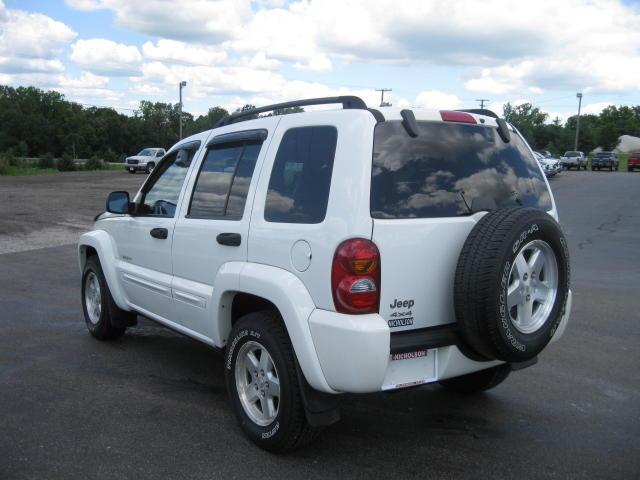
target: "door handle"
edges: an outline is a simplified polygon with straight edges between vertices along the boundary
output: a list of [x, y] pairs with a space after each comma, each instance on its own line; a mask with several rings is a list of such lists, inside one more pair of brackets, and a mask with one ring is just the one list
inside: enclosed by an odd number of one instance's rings
[[150, 230], [150, 235], [155, 238], [160, 239], [167, 239], [168, 235], [168, 230], [165, 228], [154, 228]]
[[241, 246], [241, 235], [237, 233], [221, 233], [217, 235], [216, 239], [219, 244], [229, 246]]

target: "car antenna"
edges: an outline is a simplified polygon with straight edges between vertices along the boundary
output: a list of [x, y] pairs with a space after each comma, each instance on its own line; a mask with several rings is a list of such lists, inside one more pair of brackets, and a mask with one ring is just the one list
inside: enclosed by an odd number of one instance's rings
[[459, 193], [465, 205], [469, 212], [469, 213], [473, 213], [473, 211], [467, 202], [465, 197], [464, 194], [465, 194], [464, 190], [460, 190]]

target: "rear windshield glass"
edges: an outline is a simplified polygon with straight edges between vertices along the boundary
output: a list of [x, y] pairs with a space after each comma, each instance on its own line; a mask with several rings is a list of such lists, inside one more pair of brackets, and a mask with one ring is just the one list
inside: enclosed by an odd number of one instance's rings
[[547, 210], [551, 208], [551, 200], [538, 164], [519, 136], [512, 133], [510, 143], [503, 142], [499, 136], [496, 128], [476, 125], [436, 122], [418, 122], [419, 135], [413, 138], [409, 136], [401, 123], [392, 121], [378, 124], [375, 129], [371, 194], [371, 214], [373, 218], [409, 218], [450, 217], [466, 215], [478, 210], [511, 206], [526, 206]]
[[565, 153], [566, 158], [567, 157], [579, 157], [580, 155], [580, 153], [576, 151], [569, 151]]

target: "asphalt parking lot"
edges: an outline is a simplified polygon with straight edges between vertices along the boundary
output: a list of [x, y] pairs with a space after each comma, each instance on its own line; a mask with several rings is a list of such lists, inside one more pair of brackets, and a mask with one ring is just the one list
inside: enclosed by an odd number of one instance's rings
[[640, 173], [564, 172], [551, 181], [572, 256], [574, 302], [571, 322], [562, 340], [549, 347], [536, 366], [513, 374], [505, 383], [489, 393], [473, 397], [460, 396], [433, 386], [388, 394], [346, 396], [342, 400], [342, 422], [328, 428], [313, 446], [287, 456], [275, 456], [257, 449], [245, 439], [227, 405], [221, 357], [207, 347], [145, 320], [116, 343], [95, 342], [85, 330], [79, 294], [79, 275], [73, 242], [102, 208], [108, 191], [125, 189], [134, 192], [145, 177], [118, 172], [78, 173], [32, 177], [0, 177], [0, 394], [0, 479], [103, 478], [350, 478], [395, 477], [451, 478], [640, 478], [640, 316], [638, 305], [640, 286]]

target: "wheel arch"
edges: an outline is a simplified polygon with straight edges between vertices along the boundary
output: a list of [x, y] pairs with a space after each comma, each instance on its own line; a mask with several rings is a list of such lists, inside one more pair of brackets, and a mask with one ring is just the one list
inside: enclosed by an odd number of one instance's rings
[[223, 266], [217, 276], [214, 291], [218, 290], [218, 297], [213, 299], [217, 304], [217, 320], [214, 333], [214, 342], [222, 346], [226, 345], [232, 326], [241, 316], [254, 311], [265, 310], [277, 310], [289, 335], [298, 362], [306, 380], [316, 390], [331, 393], [335, 393], [327, 383], [321, 368], [312, 339], [308, 321], [311, 314], [316, 307], [308, 291], [300, 279], [290, 272], [280, 268], [261, 264], [232, 262]]
[[131, 310], [126, 302], [126, 298], [118, 280], [116, 267], [117, 257], [114, 250], [114, 246], [111, 238], [105, 231], [99, 230], [95, 230], [82, 235], [78, 243], [78, 259], [80, 271], [82, 273], [88, 258], [93, 255], [97, 256], [110, 291], [116, 305], [123, 310], [127, 311]]

